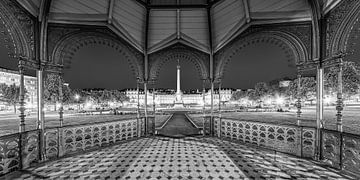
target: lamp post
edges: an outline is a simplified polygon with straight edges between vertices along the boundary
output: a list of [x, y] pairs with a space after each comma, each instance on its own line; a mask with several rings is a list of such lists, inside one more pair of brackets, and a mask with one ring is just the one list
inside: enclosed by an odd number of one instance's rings
[[80, 95], [78, 94], [77, 93], [74, 97], [77, 103], [78, 107], [78, 112], [80, 109], [80, 103], [79, 105]]

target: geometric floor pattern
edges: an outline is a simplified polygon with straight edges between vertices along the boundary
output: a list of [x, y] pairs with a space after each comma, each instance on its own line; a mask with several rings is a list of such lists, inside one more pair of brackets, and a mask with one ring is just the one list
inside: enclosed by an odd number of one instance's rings
[[89, 152], [82, 154], [60, 159], [30, 168], [25, 171], [17, 172], [7, 175], [4, 179], [118, 179], [139, 179], [143, 180], [150, 179], [179, 179], [183, 180], [200, 179], [206, 180], [217, 179], [237, 179], [337, 179], [350, 179], [352, 178], [334, 170], [320, 166], [311, 161], [297, 158], [292, 156], [256, 147], [244, 145], [216, 138], [204, 137], [190, 137], [181, 139], [177, 139], [165, 137], [150, 137], [127, 142], [98, 150]]

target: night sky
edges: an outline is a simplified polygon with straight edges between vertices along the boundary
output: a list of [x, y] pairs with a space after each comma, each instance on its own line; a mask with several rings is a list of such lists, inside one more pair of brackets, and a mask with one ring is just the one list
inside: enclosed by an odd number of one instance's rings
[[[73, 57], [70, 69], [66, 69], [64, 75], [65, 81], [70, 83], [71, 88], [98, 88], [117, 89], [136, 88], [136, 79], [134, 74], [129, 68], [127, 61], [116, 51], [106, 46], [100, 45], [93, 45], [82, 48]], [[287, 62], [284, 54], [278, 47], [267, 44], [250, 45], [239, 52], [227, 66], [224, 77], [222, 81], [222, 87], [231, 88], [240, 88], [242, 89], [253, 88], [256, 83], [261, 81], [266, 82], [276, 79], [287, 77], [294, 78], [296, 74], [296, 69], [293, 62]], [[192, 63], [187, 61], [181, 61], [181, 90], [196, 89], [202, 89], [202, 84], [199, 75]], [[162, 68], [155, 88], [176, 88], [176, 60], [165, 63]], [[0, 66], [9, 69], [17, 70], [17, 60], [7, 56], [7, 49], [0, 43]], [[359, 62], [359, 52], [355, 50], [355, 54], [348, 56], [349, 59]], [[26, 72], [34, 75], [34, 71], [28, 71]], [[358, 43], [355, 48], [360, 48]]]
[[[83, 48], [78, 51], [72, 59], [70, 69], [64, 70], [64, 78], [66, 82], [70, 83], [71, 88], [100, 88], [115, 89], [136, 88], [136, 79], [134, 74], [129, 68], [127, 61], [116, 51], [106, 46], [100, 45], [92, 45]], [[256, 45], [251, 45], [244, 49], [228, 64], [223, 81], [222, 86], [230, 88], [243, 88], [241, 89], [253, 88], [255, 83], [261, 81], [268, 81], [279, 78], [286, 77], [294, 77], [297, 69], [289, 67], [284, 55], [278, 47], [273, 47], [267, 44], [258, 44]], [[188, 61], [181, 61], [181, 90], [196, 89], [202, 89], [202, 84], [199, 74], [193, 64]], [[176, 60], [165, 63], [160, 71], [160, 76], [156, 84], [156, 88], [176, 88]], [[0, 52], [1, 62], [0, 66], [11, 69], [17, 69], [16, 60], [7, 57], [7, 51], [4, 46], [0, 46]]]

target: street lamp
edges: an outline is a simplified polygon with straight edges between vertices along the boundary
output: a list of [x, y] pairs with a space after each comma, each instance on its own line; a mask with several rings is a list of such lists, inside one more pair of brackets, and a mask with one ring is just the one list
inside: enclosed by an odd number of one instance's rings
[[75, 94], [75, 96], [74, 97], [78, 105], [78, 112], [80, 109], [80, 103], [79, 105], [80, 95], [79, 94]]

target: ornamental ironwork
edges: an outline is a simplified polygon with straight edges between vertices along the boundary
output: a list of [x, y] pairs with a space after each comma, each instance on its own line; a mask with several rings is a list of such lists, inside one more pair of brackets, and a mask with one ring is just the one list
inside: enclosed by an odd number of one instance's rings
[[308, 157], [313, 158], [315, 155], [315, 139], [316, 129], [311, 127], [307, 127], [284, 125], [279, 125], [255, 122], [224, 118], [215, 118], [214, 127], [216, 136], [221, 137], [237, 140], [245, 143], [249, 143], [273, 149], [278, 151], [287, 153], [303, 157]]

